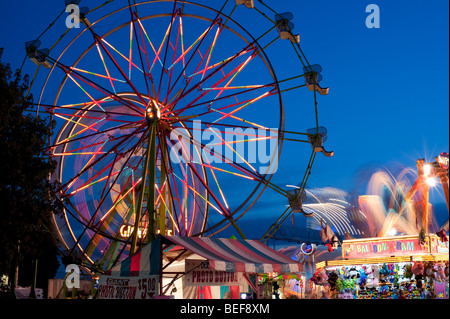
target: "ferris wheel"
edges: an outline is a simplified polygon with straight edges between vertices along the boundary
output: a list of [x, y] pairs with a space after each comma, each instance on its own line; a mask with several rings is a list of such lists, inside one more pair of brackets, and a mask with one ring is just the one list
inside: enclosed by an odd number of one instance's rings
[[[84, 265], [91, 269], [107, 269], [159, 234], [186, 236], [211, 236], [232, 225], [244, 237], [236, 222], [245, 215], [268, 188], [289, 197], [293, 207], [298, 205], [317, 152], [333, 156], [323, 148], [327, 131], [318, 123], [316, 94], [328, 95], [328, 89], [320, 86], [322, 68], [318, 65], [310, 65], [300, 46], [300, 36], [293, 33], [294, 14], [277, 12], [261, 1], [246, 0], [202, 1], [155, 0], [151, 1], [108, 1], [94, 8], [81, 7], [80, 0], [66, 0], [66, 8], [72, 7], [72, 23], [49, 49], [41, 49], [41, 44], [50, 44], [44, 36], [26, 43], [27, 55], [45, 74], [37, 105], [38, 112], [46, 112], [57, 122], [56, 133], [49, 142], [47, 153], [58, 165], [52, 178], [61, 183], [60, 196], [65, 202], [64, 216], [54, 216], [59, 240], [68, 252], [81, 254]], [[311, 147], [298, 155], [310, 158], [300, 190], [293, 196], [270, 181], [276, 172], [284, 140], [288, 140], [285, 134], [300, 134]], [[285, 131], [284, 95], [293, 93], [301, 95], [313, 95], [308, 105], [301, 106], [312, 115], [303, 132]]]

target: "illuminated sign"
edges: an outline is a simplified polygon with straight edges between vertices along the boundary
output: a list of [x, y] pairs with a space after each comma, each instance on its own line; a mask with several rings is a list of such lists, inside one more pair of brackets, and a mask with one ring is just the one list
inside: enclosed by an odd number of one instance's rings
[[344, 259], [374, 258], [378, 257], [407, 256], [428, 254], [430, 252], [429, 237], [426, 238], [426, 245], [420, 245], [418, 237], [404, 236], [406, 237], [395, 237], [382, 239], [380, 238], [375, 238], [363, 240], [352, 240], [344, 241], [342, 245], [342, 255]]
[[449, 153], [441, 153], [436, 159], [440, 166], [445, 169], [449, 169]]
[[[134, 230], [134, 226], [123, 224], [125, 225], [120, 226], [119, 233], [121, 237], [126, 239], [133, 235]], [[145, 227], [139, 227], [138, 232], [138, 238], [141, 239], [146, 237], [147, 233], [147, 228]], [[166, 235], [170, 236], [174, 235], [172, 230], [166, 230]], [[160, 234], [160, 232], [158, 229], [157, 234]]]
[[[134, 231], [134, 227], [129, 225], [125, 225], [125, 224], [121, 226], [119, 230], [120, 236], [123, 238], [128, 238], [132, 235]], [[144, 237], [145, 238], [147, 231], [147, 229], [143, 227], [139, 227], [138, 232], [138, 238], [141, 239]]]

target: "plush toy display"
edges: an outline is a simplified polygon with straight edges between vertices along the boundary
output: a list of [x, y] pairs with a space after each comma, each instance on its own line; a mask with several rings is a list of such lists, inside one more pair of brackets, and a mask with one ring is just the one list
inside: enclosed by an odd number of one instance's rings
[[435, 278], [435, 273], [436, 271], [434, 267], [434, 262], [432, 261], [428, 261], [430, 262], [425, 263], [424, 268], [424, 274], [425, 278], [429, 281], [430, 280], [434, 280]]
[[343, 266], [334, 270], [328, 270], [324, 268], [317, 270], [311, 278], [314, 283], [319, 286], [328, 286], [321, 288], [333, 293], [333, 298], [344, 299], [398, 299], [399, 290], [403, 291], [407, 299], [423, 299], [430, 298], [434, 281], [445, 282], [448, 278], [448, 262], [420, 261], [415, 262], [374, 264], [370, 265]]
[[330, 285], [330, 290], [332, 291], [336, 290], [336, 284], [339, 277], [338, 273], [334, 271], [333, 271], [328, 274], [328, 282]]
[[445, 281], [445, 275], [444, 264], [443, 262], [439, 262], [437, 265], [436, 278], [436, 280], [441, 282]]
[[414, 262], [412, 269], [412, 271], [416, 279], [422, 279], [424, 274], [424, 267], [421, 261], [417, 262]]
[[316, 284], [323, 286], [328, 285], [328, 279], [329, 277], [327, 272], [325, 268], [324, 268], [318, 272], [318, 283]]

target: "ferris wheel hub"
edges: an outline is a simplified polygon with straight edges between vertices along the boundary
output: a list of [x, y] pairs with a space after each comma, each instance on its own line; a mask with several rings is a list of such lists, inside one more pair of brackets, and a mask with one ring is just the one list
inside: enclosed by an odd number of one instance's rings
[[156, 122], [160, 120], [161, 116], [161, 114], [160, 109], [153, 100], [151, 100], [147, 108], [146, 113], [146, 118], [149, 124], [155, 123]]

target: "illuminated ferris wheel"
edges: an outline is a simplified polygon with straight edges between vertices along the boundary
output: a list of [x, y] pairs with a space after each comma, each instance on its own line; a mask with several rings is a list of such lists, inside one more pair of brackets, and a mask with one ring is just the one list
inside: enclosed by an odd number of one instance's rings
[[[60, 242], [69, 252], [81, 254], [84, 266], [97, 270], [107, 269], [159, 234], [186, 236], [211, 236], [232, 225], [244, 237], [236, 222], [247, 213], [268, 187], [287, 196], [285, 191], [271, 183], [287, 133], [301, 134], [311, 146], [302, 155], [310, 156], [302, 188], [304, 188], [317, 152], [333, 155], [323, 149], [327, 131], [318, 123], [316, 94], [328, 95], [328, 89], [320, 86], [322, 68], [318, 65], [310, 65], [300, 47], [300, 37], [293, 33], [292, 13], [278, 13], [259, 0], [197, 1], [156, 0], [148, 1], [109, 1], [91, 9], [82, 6], [83, 2], [66, 0], [66, 9], [72, 22], [49, 50], [39, 47], [49, 39], [44, 38], [26, 42], [27, 55], [45, 74], [37, 105], [38, 112], [48, 112], [58, 125], [46, 153], [58, 164], [53, 178], [61, 184], [60, 195], [65, 201], [64, 215], [54, 220]], [[313, 104], [301, 107], [310, 110], [311, 120], [303, 132], [284, 131], [284, 96], [293, 93], [314, 95]], [[296, 204], [301, 197], [299, 191], [295, 196]]]

